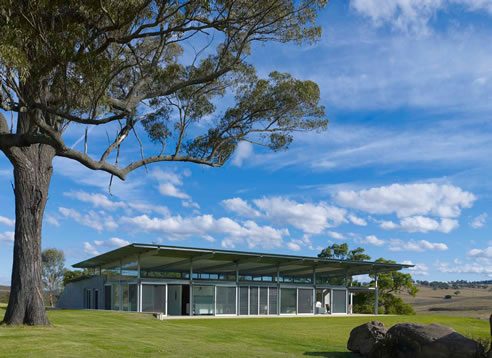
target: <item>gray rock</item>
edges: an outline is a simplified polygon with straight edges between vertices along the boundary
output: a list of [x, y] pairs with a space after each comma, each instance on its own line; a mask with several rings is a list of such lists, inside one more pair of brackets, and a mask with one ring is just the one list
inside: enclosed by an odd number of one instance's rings
[[414, 323], [405, 323], [395, 325], [389, 329], [383, 342], [371, 353], [371, 358], [393, 357], [400, 358], [484, 358], [485, 354], [482, 346], [478, 343], [465, 337], [448, 327], [436, 324], [426, 325]]
[[347, 349], [355, 353], [358, 353], [364, 356], [368, 356], [376, 345], [379, 342], [384, 339], [387, 330], [384, 325], [384, 324], [378, 321], [372, 321], [365, 324], [356, 327], [351, 331], [349, 340], [347, 344]]

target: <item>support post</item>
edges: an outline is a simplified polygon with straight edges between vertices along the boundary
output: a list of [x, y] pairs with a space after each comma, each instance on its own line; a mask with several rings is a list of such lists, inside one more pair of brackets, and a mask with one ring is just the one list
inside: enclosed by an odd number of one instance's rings
[[189, 274], [190, 296], [190, 300], [189, 306], [190, 304], [189, 311], [189, 315], [192, 316], [193, 314], [193, 286], [192, 288], [193, 280], [193, 259], [190, 259], [190, 269]]
[[378, 277], [376, 272], [375, 275], [375, 315], [378, 315], [379, 300], [378, 289]]
[[278, 264], [277, 267], [277, 272], [276, 276], [277, 284], [277, 315], [280, 315], [280, 310], [281, 310], [280, 306], [281, 302], [280, 297], [281, 293], [280, 282], [280, 264]]
[[314, 292], [313, 297], [313, 314], [316, 314], [316, 266], [313, 266], [313, 288]]
[[235, 279], [236, 277], [236, 313], [238, 317], [240, 314], [239, 309], [240, 311], [240, 300], [239, 302], [240, 296], [239, 276], [239, 264], [236, 260], [236, 271], [235, 269], [236, 274]]

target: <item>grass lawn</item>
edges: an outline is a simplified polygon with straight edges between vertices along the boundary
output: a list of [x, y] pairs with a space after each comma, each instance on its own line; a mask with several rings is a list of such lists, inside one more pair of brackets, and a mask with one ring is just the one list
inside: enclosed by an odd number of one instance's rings
[[[177, 357], [219, 356], [240, 357], [308, 356], [329, 357], [353, 357], [345, 348], [351, 329], [374, 318], [372, 317], [306, 317], [223, 319], [157, 320], [150, 315], [99, 311], [64, 310], [47, 312], [54, 327], [0, 327], [0, 356], [5, 357], [154, 357], [168, 356]], [[439, 323], [452, 327], [462, 334], [475, 338], [480, 337], [487, 338], [489, 334], [488, 322], [471, 318], [434, 316], [398, 316], [388, 317], [380, 316], [376, 318], [389, 326], [399, 322]], [[0, 307], [0, 316], [4, 315], [5, 307]]]

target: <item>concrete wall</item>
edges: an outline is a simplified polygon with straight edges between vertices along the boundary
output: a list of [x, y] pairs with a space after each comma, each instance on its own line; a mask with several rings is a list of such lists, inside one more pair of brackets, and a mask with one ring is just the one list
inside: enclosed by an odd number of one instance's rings
[[[56, 307], [64, 309], [84, 309], [84, 289], [95, 289], [99, 290], [98, 299], [98, 309], [104, 309], [104, 276], [94, 276], [89, 278], [68, 283], [65, 288], [58, 301]], [[94, 308], [94, 294], [92, 290], [91, 297], [91, 308]]]

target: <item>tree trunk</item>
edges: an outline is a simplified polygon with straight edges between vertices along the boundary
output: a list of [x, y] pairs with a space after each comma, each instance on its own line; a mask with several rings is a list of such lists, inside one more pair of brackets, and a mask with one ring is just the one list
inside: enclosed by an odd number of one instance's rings
[[15, 148], [17, 152], [10, 152], [9, 158], [14, 166], [15, 198], [15, 213], [16, 217], [13, 262], [10, 297], [3, 323], [10, 325], [24, 324], [29, 325], [49, 325], [41, 292], [42, 286], [41, 276], [42, 272], [41, 247], [41, 239], [43, 215], [48, 197], [49, 186], [52, 173], [52, 160], [54, 156], [53, 148], [42, 145], [34, 145], [24, 148]]

